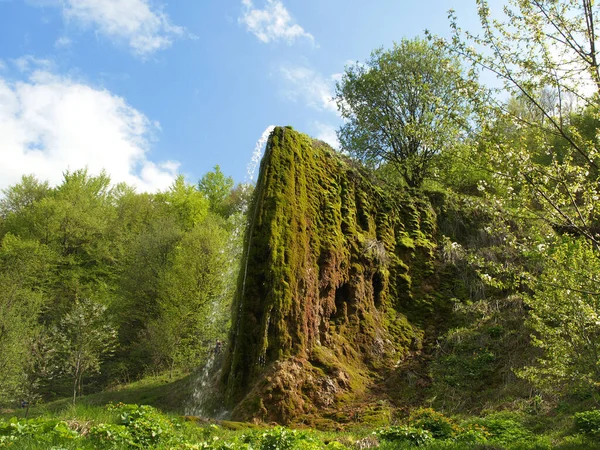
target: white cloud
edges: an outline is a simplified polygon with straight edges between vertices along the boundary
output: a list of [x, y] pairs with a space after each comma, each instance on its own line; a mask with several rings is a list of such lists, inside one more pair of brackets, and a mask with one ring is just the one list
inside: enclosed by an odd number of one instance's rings
[[13, 60], [12, 61], [15, 65], [19, 71], [26, 73], [36, 70], [48, 71], [52, 69], [53, 65], [52, 61], [45, 59], [37, 58], [31, 55], [26, 55]]
[[340, 144], [336, 132], [336, 127], [321, 122], [315, 121], [313, 124], [314, 129], [316, 130], [316, 134], [314, 137], [325, 142], [335, 149], [340, 149]]
[[114, 183], [125, 182], [142, 191], [153, 191], [168, 187], [175, 178], [178, 166], [176, 162], [155, 163], [147, 159], [147, 154], [154, 127], [145, 115], [128, 105], [124, 99], [113, 94], [46, 71], [37, 70], [26, 81], [12, 82], [0, 77], [0, 154], [2, 161], [0, 168], [0, 189], [20, 181], [22, 174], [33, 174], [42, 180], [47, 180], [52, 184], [60, 184], [64, 170], [76, 170], [86, 167], [93, 175], [105, 169]]
[[152, 9], [150, 0], [33, 0], [34, 4], [61, 6], [65, 20], [87, 28], [91, 28], [100, 34], [117, 41], [126, 42], [136, 54], [143, 57], [170, 46], [174, 38], [184, 36], [185, 28], [171, 24], [169, 17], [160, 9]]
[[63, 48], [70, 47], [72, 43], [72, 41], [69, 37], [65, 36], [61, 36], [55, 41], [54, 46], [57, 48]]
[[314, 37], [294, 21], [289, 13], [280, 0], [267, 0], [264, 9], [259, 9], [255, 7], [252, 0], [241, 0], [244, 7], [244, 12], [243, 16], [239, 18], [239, 22], [245, 24], [248, 31], [252, 33], [262, 42], [266, 43], [280, 41], [284, 41], [291, 44], [298, 39], [304, 38], [314, 43]]
[[335, 101], [333, 100], [337, 73], [329, 77], [325, 77], [313, 70], [309, 68], [301, 66], [281, 66], [279, 71], [287, 86], [284, 90], [284, 95], [293, 101], [303, 100], [307, 105], [319, 110], [324, 110], [337, 113], [337, 107]]

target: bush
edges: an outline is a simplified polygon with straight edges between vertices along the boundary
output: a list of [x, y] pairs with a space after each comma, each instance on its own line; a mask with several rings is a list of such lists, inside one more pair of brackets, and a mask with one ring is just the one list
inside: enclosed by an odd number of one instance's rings
[[579, 412], [574, 415], [575, 426], [578, 431], [585, 434], [597, 436], [600, 436], [600, 410], [591, 410], [589, 411]]
[[79, 434], [75, 430], [71, 429], [67, 423], [63, 421], [43, 418], [27, 419], [23, 419], [11, 418], [8, 422], [0, 421], [0, 448], [7, 447], [13, 443], [23, 438], [33, 438], [38, 442], [50, 443], [59, 440], [70, 440], [79, 438]]
[[431, 408], [421, 408], [412, 412], [409, 419], [410, 425], [431, 432], [432, 436], [437, 439], [449, 439], [454, 437], [462, 431], [460, 427], [450, 418], [439, 412], [438, 412]]
[[489, 434], [491, 440], [500, 442], [506, 444], [531, 439], [532, 435], [528, 429], [514, 417], [501, 414], [491, 415], [483, 419], [477, 419], [472, 423], [484, 427]]
[[334, 442], [327, 445], [316, 439], [309, 433], [297, 430], [293, 430], [278, 426], [272, 429], [265, 431], [258, 431], [247, 433], [242, 437], [242, 448], [254, 448], [260, 450], [289, 450], [293, 449], [306, 450], [321, 449], [325, 448], [333, 450], [337, 450], [347, 448], [340, 443]]
[[178, 426], [168, 419], [154, 408], [146, 405], [126, 405], [120, 404], [116, 406], [109, 405], [109, 409], [113, 409], [119, 412], [118, 424], [100, 424], [94, 427], [90, 431], [91, 437], [97, 441], [103, 443], [122, 444], [133, 447], [148, 448], [156, 445], [160, 443], [173, 443], [178, 440], [176, 430]]
[[491, 436], [487, 429], [481, 425], [475, 424], [471, 424], [465, 427], [461, 427], [460, 430], [454, 439], [456, 442], [465, 443], [471, 443], [475, 444], [486, 443]]
[[424, 445], [433, 440], [433, 436], [431, 432], [427, 430], [410, 426], [394, 426], [390, 427], [382, 428], [373, 433], [381, 440], [396, 442], [406, 442], [417, 446]]

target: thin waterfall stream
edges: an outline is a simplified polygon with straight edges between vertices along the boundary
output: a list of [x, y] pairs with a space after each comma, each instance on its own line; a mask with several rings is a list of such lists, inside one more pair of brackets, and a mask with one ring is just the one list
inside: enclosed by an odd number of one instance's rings
[[[197, 416], [208, 418], [222, 419], [228, 416], [228, 412], [224, 408], [223, 403], [215, 404], [215, 400], [218, 396], [215, 385], [215, 371], [221, 359], [215, 350], [210, 353], [207, 363], [196, 374], [192, 382], [193, 388], [191, 397], [185, 411], [186, 415]], [[256, 173], [264, 153], [267, 141], [276, 126], [268, 126], [255, 145], [251, 160], [248, 164], [244, 185], [247, 190], [255, 181]], [[237, 223], [231, 235], [228, 247], [234, 246], [242, 236], [240, 236], [248, 226], [252, 227], [254, 222], [256, 213], [256, 207], [250, 223], [247, 216], [249, 204], [246, 198], [240, 206], [240, 215], [245, 218]], [[243, 267], [243, 276], [240, 296], [242, 300], [245, 290], [247, 273], [248, 269], [248, 256], [246, 249]], [[237, 326], [235, 334], [237, 336], [242, 309], [242, 301], [240, 301], [236, 319]], [[248, 229], [249, 248], [252, 232], [252, 228]]]

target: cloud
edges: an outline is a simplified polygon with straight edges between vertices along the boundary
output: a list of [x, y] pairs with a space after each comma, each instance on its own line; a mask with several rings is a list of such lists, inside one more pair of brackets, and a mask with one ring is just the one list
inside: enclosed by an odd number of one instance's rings
[[294, 21], [288, 11], [279, 0], [267, 0], [264, 9], [259, 9], [255, 7], [252, 0], [241, 0], [244, 7], [244, 15], [238, 19], [240, 23], [245, 24], [248, 31], [252, 33], [262, 42], [267, 43], [280, 41], [284, 41], [290, 44], [299, 39], [306, 39], [313, 43], [315, 38]]
[[72, 41], [69, 37], [65, 36], [61, 36], [56, 40], [54, 44], [55, 48], [66, 48], [71, 46], [72, 42]]
[[335, 126], [316, 121], [313, 124], [314, 129], [316, 130], [316, 134], [314, 137], [325, 142], [335, 149], [340, 149], [340, 144], [337, 135]]
[[64, 170], [76, 170], [86, 167], [93, 175], [105, 169], [114, 183], [125, 182], [142, 191], [154, 191], [168, 187], [176, 177], [178, 163], [170, 161], [161, 163], [149, 161], [147, 154], [155, 127], [145, 115], [128, 105], [124, 99], [111, 93], [44, 70], [36, 70], [24, 81], [12, 82], [0, 77], [0, 147], [3, 161], [0, 167], [0, 189], [18, 182], [23, 174], [32, 174], [55, 185], [61, 182]]
[[279, 67], [279, 71], [286, 85], [283, 92], [286, 97], [293, 101], [303, 100], [309, 106], [319, 110], [323, 110], [333, 112], [337, 114], [337, 107], [335, 101], [333, 100], [337, 73], [329, 77], [325, 77], [312, 69], [302, 66], [286, 66]]
[[134, 53], [143, 57], [171, 46], [174, 38], [183, 36], [186, 32], [184, 28], [171, 24], [169, 17], [160, 9], [152, 9], [149, 0], [33, 0], [34, 4], [58, 6], [62, 8], [63, 16], [65, 20], [86, 28], [91, 28], [101, 35], [113, 40], [127, 43]]
[[52, 61], [45, 59], [37, 58], [31, 55], [26, 55], [13, 60], [12, 61], [19, 71], [24, 73], [28, 73], [35, 70], [41, 70], [48, 71], [52, 69], [53, 65]]

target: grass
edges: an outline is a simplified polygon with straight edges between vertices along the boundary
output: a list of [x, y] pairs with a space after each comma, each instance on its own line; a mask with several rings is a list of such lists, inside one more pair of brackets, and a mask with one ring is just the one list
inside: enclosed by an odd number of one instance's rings
[[[285, 428], [226, 421], [218, 422], [181, 416], [189, 388], [189, 378], [182, 375], [173, 380], [165, 376], [152, 377], [80, 398], [74, 407], [69, 398], [31, 407], [29, 420], [24, 421], [24, 410], [7, 410], [0, 412], [0, 449], [67, 449], [124, 448], [189, 449], [240, 450], [270, 450], [274, 449], [333, 450], [368, 448], [375, 445], [384, 450], [405, 450], [418, 448], [409, 441], [388, 441], [373, 434], [374, 426], [358, 422], [341, 431], [292, 430]], [[447, 419], [463, 427], [470, 423], [479, 423], [489, 427], [487, 431], [500, 430], [499, 434], [490, 433], [485, 441], [466, 442], [456, 438], [446, 440], [432, 439], [419, 445], [418, 449], [441, 450], [567, 450], [600, 449], [600, 441], [575, 433], [573, 426], [573, 411], [564, 412], [559, 409], [548, 414], [498, 413], [482, 418]], [[445, 421], [445, 416], [437, 413], [430, 416], [438, 423]], [[121, 403], [152, 405], [158, 409], [117, 404]], [[130, 419], [138, 412], [138, 420]], [[97, 429], [106, 430], [99, 435]]]
[[[183, 415], [189, 392], [190, 375], [179, 374], [173, 378], [166, 375], [152, 376], [127, 384], [115, 386], [104, 391], [83, 396], [77, 399], [75, 408], [72, 404], [72, 398], [65, 398], [32, 406], [29, 411], [29, 417], [50, 416], [66, 419], [84, 414], [98, 414], [99, 407], [112, 403], [120, 403], [146, 405], [154, 406], [165, 412]], [[6, 408], [0, 410], [0, 418], [17, 417], [25, 417], [25, 409]]]

